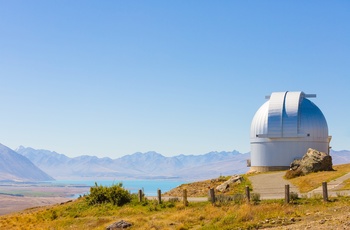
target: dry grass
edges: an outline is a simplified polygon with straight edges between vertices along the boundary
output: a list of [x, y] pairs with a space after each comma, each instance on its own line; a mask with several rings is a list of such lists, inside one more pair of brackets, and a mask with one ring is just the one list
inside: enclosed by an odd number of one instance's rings
[[[335, 171], [326, 171], [314, 173], [311, 173], [305, 176], [303, 176], [291, 179], [289, 181], [299, 188], [300, 192], [305, 193], [303, 192], [308, 192], [321, 186], [323, 181], [329, 182], [350, 172], [350, 164], [345, 164], [343, 165], [337, 165], [333, 167]], [[348, 181], [346, 185], [350, 187], [349, 182]]]
[[237, 204], [233, 203], [225, 204], [217, 203], [212, 206], [209, 202], [191, 203], [186, 207], [180, 202], [170, 205], [171, 203], [165, 202], [160, 205], [152, 201], [140, 204], [134, 203], [121, 207], [118, 207], [108, 204], [93, 206], [88, 206], [83, 199], [62, 205], [57, 205], [50, 207], [38, 208], [27, 210], [23, 212], [4, 216], [0, 216], [0, 229], [98, 229], [102, 230], [115, 221], [123, 220], [133, 223], [133, 229], [167, 229], [171, 230], [202, 229], [250, 229], [293, 224], [290, 219], [302, 219], [310, 216], [310, 214], [323, 212], [329, 209], [334, 210], [334, 207], [348, 207], [350, 198], [342, 197], [325, 204], [320, 200], [312, 199], [306, 200], [300, 199], [297, 204], [291, 205], [285, 205], [282, 200], [264, 201], [257, 205], [247, 204]]
[[[189, 183], [187, 184], [183, 184], [165, 193], [164, 196], [168, 196], [181, 197], [182, 195], [183, 190], [186, 189], [188, 197], [206, 197], [208, 196], [208, 192], [210, 188], [215, 188], [223, 183], [228, 180], [231, 176], [220, 176], [219, 178], [215, 179], [196, 182]], [[241, 175], [243, 180], [242, 181], [242, 182], [238, 184], [234, 184], [233, 186], [229, 187], [227, 191], [223, 192], [216, 191], [214, 192], [218, 195], [222, 194], [229, 195], [240, 193], [244, 194], [244, 190], [246, 186], [252, 187], [247, 175]]]
[[[82, 198], [70, 203], [45, 207], [28, 209], [22, 212], [3, 216], [0, 216], [0, 229], [91, 229], [102, 230], [112, 223], [120, 220], [124, 220], [133, 223], [133, 229], [174, 230], [199, 229], [209, 230], [222, 229], [249, 229], [266, 228], [287, 225], [294, 225], [295, 221], [302, 222], [314, 221], [326, 215], [330, 216], [344, 212], [348, 213], [350, 210], [350, 197], [342, 197], [332, 198], [331, 202], [323, 203], [322, 198], [304, 199], [299, 199], [293, 204], [285, 205], [283, 200], [265, 200], [256, 205], [249, 204], [225, 203], [217, 203], [213, 205], [209, 202], [190, 203], [189, 206], [185, 206], [180, 202], [163, 202], [162, 204], [152, 201], [148, 201], [141, 203], [135, 202], [121, 207], [117, 207], [110, 204], [104, 204], [92, 206], [87, 205], [85, 198]], [[306, 176], [292, 179], [292, 183], [296, 184], [302, 192], [309, 191], [321, 185], [322, 181], [330, 181], [347, 173], [350, 172], [350, 164], [334, 166], [335, 171], [313, 173]], [[350, 185], [348, 180], [345, 187]], [[333, 210], [340, 210], [336, 212]], [[249, 183], [248, 179], [245, 180]]]
[[341, 190], [350, 190], [350, 179], [348, 179], [344, 181], [343, 184], [345, 186], [341, 187], [340, 191]]

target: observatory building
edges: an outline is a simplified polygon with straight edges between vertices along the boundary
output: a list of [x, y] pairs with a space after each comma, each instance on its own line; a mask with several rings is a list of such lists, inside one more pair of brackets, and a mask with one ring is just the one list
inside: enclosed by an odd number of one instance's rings
[[250, 136], [251, 148], [251, 171], [255, 171], [262, 172], [288, 169], [293, 160], [302, 158], [309, 148], [313, 148], [319, 151], [329, 154], [329, 145], [331, 138], [328, 134], [328, 128], [326, 120], [320, 109], [312, 102], [308, 98], [316, 97], [316, 94], [306, 94], [303, 92], [290, 92], [274, 92], [270, 96], [266, 96], [267, 101], [259, 108], [254, 117], [251, 124]]

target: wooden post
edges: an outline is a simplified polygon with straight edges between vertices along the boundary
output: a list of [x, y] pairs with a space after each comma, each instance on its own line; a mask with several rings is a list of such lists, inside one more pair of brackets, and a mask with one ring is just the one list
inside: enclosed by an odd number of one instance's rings
[[245, 187], [245, 191], [247, 202], [248, 203], [250, 203], [250, 190], [249, 186], [247, 186]]
[[161, 204], [161, 190], [159, 189], [157, 190], [158, 198], [158, 204]]
[[186, 206], [188, 206], [187, 195], [187, 190], [185, 189], [183, 189], [183, 204]]
[[323, 194], [323, 201], [327, 202], [328, 200], [328, 193], [327, 186], [327, 182], [322, 182]]
[[286, 186], [285, 184], [285, 203], [288, 204], [290, 203], [290, 188], [288, 183]]
[[142, 190], [139, 190], [138, 193], [139, 202], [142, 202], [142, 199], [143, 195]]
[[210, 200], [213, 205], [215, 202], [215, 192], [213, 188], [212, 187], [209, 191], [210, 196]]

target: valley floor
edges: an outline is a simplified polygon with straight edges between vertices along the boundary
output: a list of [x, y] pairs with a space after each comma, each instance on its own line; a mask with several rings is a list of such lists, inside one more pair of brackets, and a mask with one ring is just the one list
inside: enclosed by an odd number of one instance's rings
[[44, 206], [60, 203], [69, 201], [70, 200], [69, 198], [61, 197], [22, 197], [7, 195], [0, 195], [0, 215], [3, 215], [16, 212], [33, 207]]
[[45, 206], [64, 202], [73, 199], [75, 194], [81, 194], [86, 193], [90, 189], [87, 187], [63, 186], [55, 186], [43, 184], [33, 184], [30, 183], [26, 184], [0, 184], [0, 215], [2, 215], [20, 211], [29, 208], [41, 206]]

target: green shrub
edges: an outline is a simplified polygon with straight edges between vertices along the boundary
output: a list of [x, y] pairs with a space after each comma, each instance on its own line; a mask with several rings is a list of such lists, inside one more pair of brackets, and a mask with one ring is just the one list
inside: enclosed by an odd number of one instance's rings
[[254, 204], [258, 204], [260, 201], [260, 194], [258, 193], [252, 193], [250, 194], [251, 196], [251, 200], [252, 200]]
[[166, 205], [167, 208], [171, 208], [175, 207], [175, 203], [173, 202], [167, 202]]
[[220, 175], [217, 180], [217, 181], [222, 182], [226, 181], [232, 177], [230, 176], [224, 176]]
[[106, 203], [111, 203], [114, 205], [121, 206], [125, 204], [130, 202], [132, 199], [132, 197], [130, 193], [122, 187], [122, 183], [120, 183], [110, 186], [111, 187], [99, 185], [95, 182], [95, 186], [90, 188], [90, 193], [87, 197], [87, 201], [89, 205], [101, 204]]
[[51, 220], [54, 220], [58, 218], [57, 212], [54, 210], [52, 211], [51, 212]]
[[227, 195], [220, 194], [215, 197], [215, 201], [219, 203], [220, 204], [224, 204], [222, 205], [228, 204], [234, 202], [232, 203], [238, 204], [242, 204], [244, 202], [245, 198], [243, 194], [239, 194]]
[[235, 194], [233, 195], [234, 199], [234, 202], [237, 204], [242, 204], [245, 200], [245, 195], [243, 194]]
[[[220, 194], [216, 196], [215, 197], [215, 201], [220, 203], [221, 204], [228, 204], [230, 202], [234, 201], [234, 197], [232, 196]], [[210, 198], [209, 199], [210, 201]]]
[[290, 199], [293, 201], [297, 200], [298, 199], [299, 199], [298, 193], [294, 192], [291, 192], [290, 195]]

